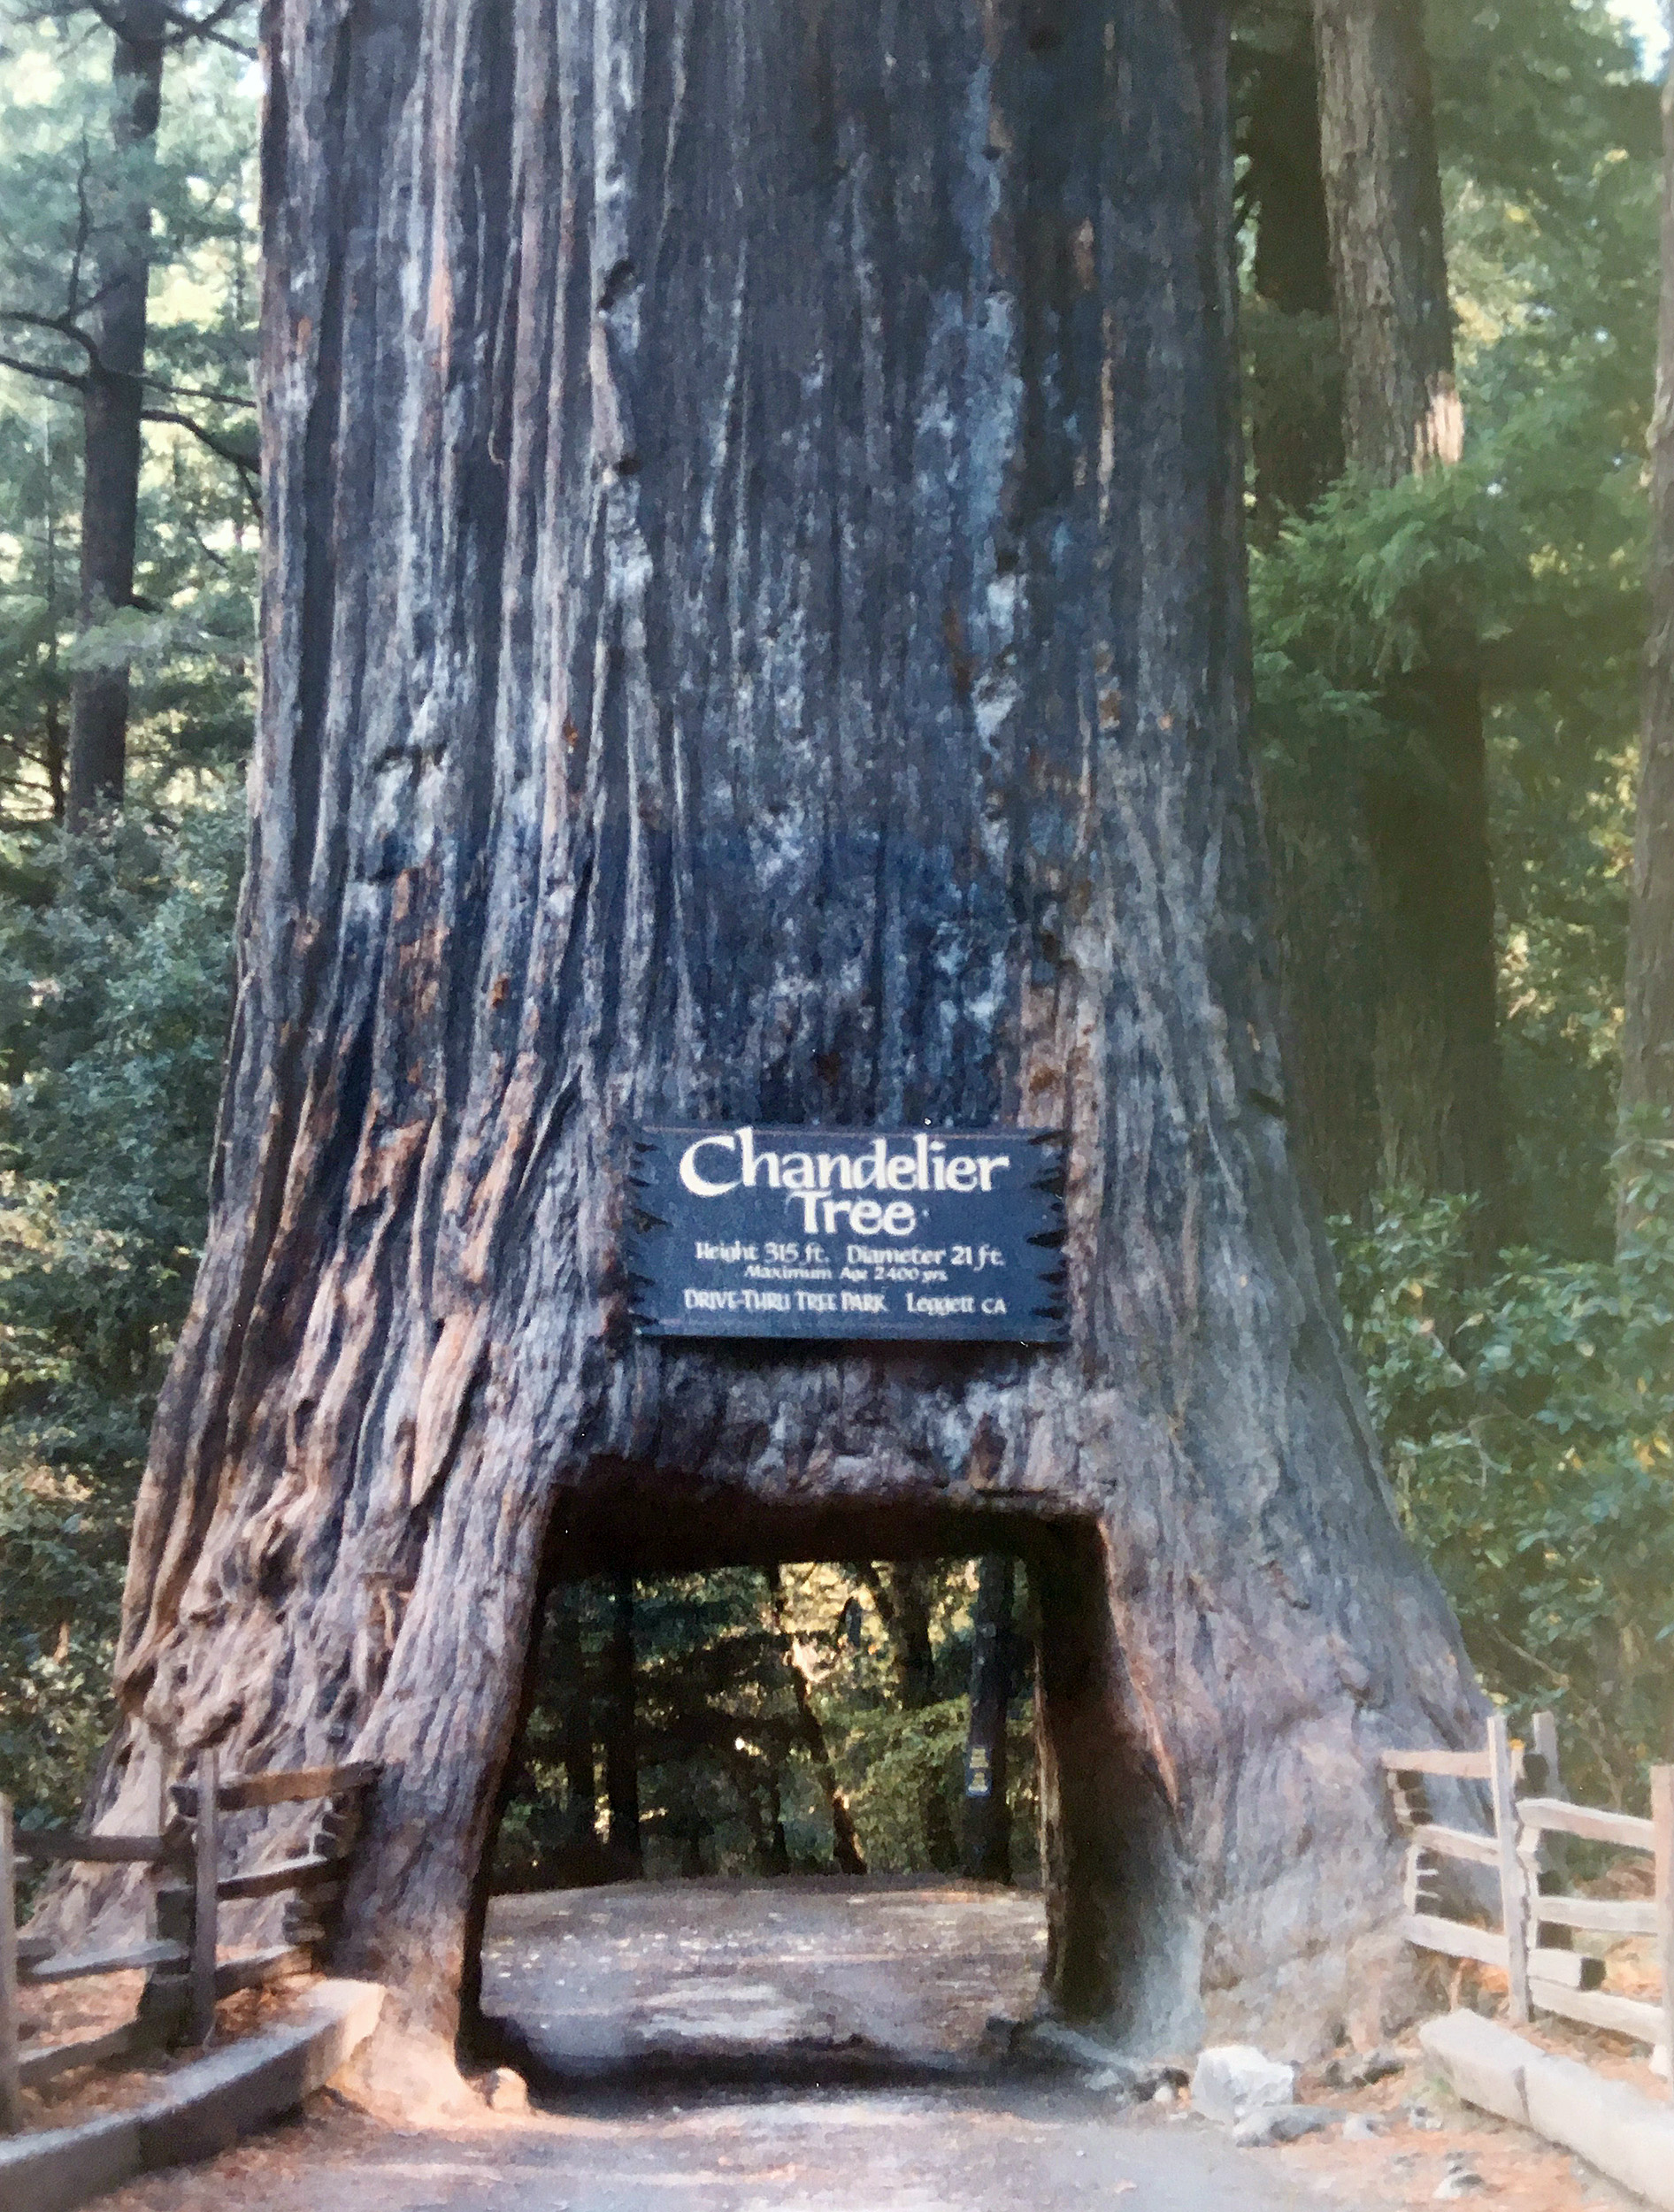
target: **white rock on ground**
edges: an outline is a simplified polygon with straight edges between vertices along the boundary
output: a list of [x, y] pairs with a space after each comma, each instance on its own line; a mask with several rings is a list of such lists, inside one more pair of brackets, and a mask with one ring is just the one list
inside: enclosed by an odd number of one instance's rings
[[513, 2069], [503, 2066], [491, 2070], [484, 2085], [485, 2100], [491, 2109], [502, 2113], [526, 2113], [529, 2108], [528, 2092], [524, 2078]]
[[1194, 2108], [1206, 2117], [1233, 2127], [1257, 2108], [1292, 2104], [1296, 2071], [1291, 2064], [1271, 2059], [1255, 2047], [1245, 2045], [1210, 2047], [1200, 2055], [1192, 2080], [1192, 2097]]

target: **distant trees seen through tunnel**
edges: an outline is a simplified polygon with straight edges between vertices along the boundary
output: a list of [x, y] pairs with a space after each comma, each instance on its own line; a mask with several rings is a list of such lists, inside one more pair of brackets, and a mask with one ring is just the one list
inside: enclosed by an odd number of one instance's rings
[[526, 1724], [506, 1789], [492, 1878], [495, 1889], [526, 1889], [646, 1876], [925, 1870], [1037, 1881], [1037, 1801], [1028, 1656], [1026, 1571], [1007, 1560], [736, 1568], [654, 1578], [602, 1577], [557, 1585], [549, 1596]]

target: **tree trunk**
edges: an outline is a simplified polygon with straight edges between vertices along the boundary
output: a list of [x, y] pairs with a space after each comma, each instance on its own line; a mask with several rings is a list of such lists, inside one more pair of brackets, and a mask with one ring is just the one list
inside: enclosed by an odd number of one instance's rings
[[980, 1561], [973, 1624], [966, 1764], [963, 1864], [966, 1874], [1002, 1883], [1011, 1881], [1010, 1826], [1007, 1765], [1007, 1724], [1012, 1673], [1012, 1617], [1014, 1562], [1004, 1555], [992, 1555]]
[[[1429, 664], [1390, 703], [1411, 734], [1411, 761], [1367, 780], [1366, 811], [1377, 946], [1376, 1066], [1384, 1174], [1425, 1190], [1477, 1193], [1480, 1247], [1494, 1249], [1504, 1232], [1505, 1148], [1496, 1024], [1497, 963], [1482, 705], [1471, 641], [1432, 638]], [[1345, 452], [1351, 465], [1382, 486], [1460, 458], [1463, 424], [1455, 380], [1440, 190], [1422, 0], [1315, 0], [1321, 139], [1343, 377]]]
[[[934, 1571], [918, 1562], [890, 1563], [880, 1578], [874, 1569], [868, 1578], [889, 1640], [896, 1694], [904, 1712], [921, 1711], [935, 1701], [936, 1689], [931, 1617], [936, 1579]], [[921, 1786], [918, 1811], [925, 1854], [931, 1869], [949, 1873], [959, 1865], [959, 1846], [941, 1776], [932, 1774]]]
[[1250, 271], [1253, 302], [1247, 342], [1255, 529], [1271, 537], [1286, 515], [1304, 513], [1343, 472], [1341, 363], [1337, 339], [1330, 236], [1321, 159], [1317, 83], [1311, 18], [1305, 4], [1287, 13], [1264, 11], [1260, 25], [1240, 42], [1242, 197], [1255, 232]]
[[1319, 126], [1344, 390], [1344, 444], [1348, 463], [1386, 485], [1461, 457], [1463, 427], [1455, 375], [1440, 176], [1422, 0], [1313, 0], [1319, 88]]
[[560, 1858], [565, 1881], [595, 1878], [598, 1857], [595, 1754], [591, 1700], [581, 1640], [581, 1592], [576, 1585], [557, 1586], [548, 1599], [544, 1630], [545, 1646], [543, 1674], [549, 1691], [557, 1688], [558, 1707], [557, 1744], [564, 1778], [564, 1804], [558, 1832]]
[[[98, 307], [92, 322], [97, 356], [86, 365], [83, 397], [84, 452], [78, 632], [84, 635], [132, 602], [135, 563], [152, 211], [151, 165], [159, 114], [166, 21], [158, 0], [132, 0], [120, 17], [105, 19], [113, 27], [114, 175], [95, 210]], [[129, 680], [125, 664], [78, 669], [73, 677], [66, 822], [71, 830], [83, 829], [104, 809], [120, 803], [124, 794]]]
[[611, 1628], [603, 1706], [603, 1741], [608, 1830], [608, 1853], [611, 1875], [618, 1879], [641, 1878], [644, 1871], [640, 1816], [638, 1738], [636, 1711], [634, 1578], [625, 1574], [615, 1577], [611, 1593]]
[[[1442, 1596], [1398, 1532], [1281, 1118], [1261, 842], [1249, 778], [1225, 21], [1206, 0], [828, 9], [774, 0], [398, 0], [372, 16], [274, 0], [266, 27], [264, 680], [237, 1002], [204, 1263], [163, 1400], [136, 1519], [118, 1669], [133, 1777], [211, 1740], [234, 1766], [351, 1751], [387, 1763], [346, 1905], [339, 1964], [388, 1983], [390, 2022], [452, 2028], [471, 1895], [546, 1562], [882, 1557], [1071, 1546], [1063, 1651], [1044, 1687], [1065, 1887], [1056, 1989], [1150, 2049], [1238, 2029], [1313, 2045], [1360, 2007], [1399, 1950], [1397, 1864], [1378, 1747], [1473, 1736], [1483, 1708]], [[618, 1241], [634, 1119], [1062, 1125], [1068, 1133], [1065, 1347], [685, 1345], [636, 1338]], [[411, 1591], [393, 1646], [366, 1630], [372, 1571]]]
[[833, 1863], [838, 1871], [847, 1874], [865, 1874], [866, 1866], [851, 1813], [839, 1783], [807, 1674], [800, 1661], [787, 1617], [782, 1577], [778, 1567], [768, 1569], [766, 1578], [772, 1617], [796, 1706], [799, 1732], [828, 1808], [833, 1827]]
[[[1255, 234], [1245, 341], [1252, 464], [1252, 526], [1259, 540], [1271, 542], [1287, 517], [1303, 514], [1343, 472], [1342, 381], [1321, 146], [1313, 29], [1308, 5], [1287, 12], [1263, 8], [1240, 40], [1243, 203]], [[1379, 1151], [1374, 1023], [1376, 957], [1371, 933], [1370, 874], [1358, 778], [1348, 760], [1314, 757], [1268, 779], [1264, 797], [1280, 953], [1281, 1022], [1293, 1128], [1325, 1211], [1363, 1217], [1378, 1180]]]
[[[1674, 1136], [1674, 61], [1672, 55], [1662, 94], [1663, 159], [1661, 232], [1661, 303], [1656, 391], [1651, 441], [1653, 530], [1649, 567], [1649, 634], [1645, 670], [1637, 820], [1630, 914], [1620, 1102], [1624, 1136]], [[1618, 1236], [1625, 1240], [1637, 1226], [1640, 1210], [1633, 1197], [1632, 1168], [1624, 1181], [1618, 1208]]]
[[908, 1562], [887, 1564], [881, 1576], [873, 1569], [867, 1575], [889, 1641], [892, 1671], [897, 1697], [904, 1710], [921, 1709], [933, 1701], [935, 1688], [933, 1652], [931, 1636], [932, 1572], [920, 1563]]

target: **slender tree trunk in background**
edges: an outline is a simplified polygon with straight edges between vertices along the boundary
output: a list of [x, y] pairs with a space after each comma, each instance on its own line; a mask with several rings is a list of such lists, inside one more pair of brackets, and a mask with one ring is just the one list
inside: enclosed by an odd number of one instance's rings
[[[104, 18], [114, 30], [115, 176], [95, 208], [98, 307], [92, 322], [98, 356], [84, 366], [84, 462], [78, 632], [84, 634], [132, 603], [136, 549], [152, 209], [150, 172], [159, 114], [166, 21], [160, 0], [132, 0], [121, 14]], [[66, 822], [79, 830], [124, 797], [129, 684], [127, 666], [79, 669], [73, 677]]]
[[580, 1590], [573, 1584], [559, 1584], [549, 1595], [544, 1634], [547, 1640], [545, 1672], [548, 1682], [559, 1684], [560, 1707], [557, 1733], [565, 1792], [561, 1847], [570, 1878], [577, 1878], [597, 1861], [596, 1775], [591, 1697], [580, 1635]]
[[1013, 1667], [1012, 1632], [1014, 1562], [1005, 1555], [991, 1555], [980, 1560], [973, 1624], [964, 1802], [964, 1870], [975, 1878], [1009, 1883], [1012, 1878], [1007, 1751], [1007, 1721]]
[[[388, 2025], [452, 2032], [476, 1878], [543, 1574], [572, 1515], [630, 1564], [635, 1540], [723, 1515], [756, 1556], [884, 1557], [908, 1527], [945, 1551], [1065, 1546], [1041, 1642], [1058, 1996], [1151, 2051], [1242, 2032], [1303, 2047], [1375, 2009], [1380, 1974], [1401, 1970], [1380, 1746], [1475, 1739], [1483, 1706], [1439, 1587], [1400, 1535], [1282, 1128], [1264, 861], [1244, 740], [1248, 675], [1225, 19], [1211, 0], [925, 0], [897, 11], [741, 0], [390, 0], [372, 12], [273, 0], [266, 14], [264, 680], [231, 1054], [201, 1279], [161, 1402], [131, 1551], [117, 1684], [131, 1730], [95, 1810], [136, 1827], [146, 1774], [208, 1742], [234, 1768], [354, 1755], [383, 1761], [335, 1958], [388, 1986]], [[1067, 1132], [1066, 1346], [682, 1345], [634, 1335], [620, 1236], [634, 1122], [1064, 1127]], [[379, 1666], [349, 1670], [375, 1571], [411, 1594]], [[112, 1890], [78, 1875], [55, 1908], [65, 1927]]]
[[[1649, 633], [1645, 670], [1636, 831], [1630, 914], [1620, 1102], [1624, 1134], [1630, 1137], [1643, 1124], [1674, 1137], [1674, 57], [1662, 93], [1663, 161], [1661, 227], [1661, 302], [1656, 390], [1651, 439], [1653, 533], [1649, 565]], [[1636, 1226], [1638, 1213], [1625, 1180], [1618, 1204], [1618, 1239], [1625, 1239]]]
[[1240, 195], [1254, 227], [1250, 303], [1244, 335], [1248, 365], [1255, 530], [1263, 539], [1271, 535], [1286, 515], [1305, 513], [1343, 470], [1342, 395], [1328, 219], [1321, 164], [1317, 81], [1311, 16], [1304, 0], [1286, 13], [1263, 9], [1259, 27], [1241, 39], [1240, 148], [1245, 160]]
[[609, 1647], [603, 1713], [605, 1786], [609, 1824], [608, 1852], [611, 1872], [616, 1878], [639, 1878], [643, 1873], [642, 1839], [641, 1835], [634, 1643], [634, 1587], [632, 1575], [615, 1576], [611, 1592], [611, 1635]]
[[[887, 1564], [880, 1579], [874, 1571], [868, 1578], [888, 1635], [896, 1692], [903, 1711], [920, 1711], [935, 1701], [936, 1689], [931, 1623], [937, 1578], [935, 1568], [917, 1561]], [[925, 1853], [931, 1866], [938, 1871], [953, 1871], [959, 1863], [958, 1840], [941, 1778], [933, 1775], [925, 1779], [919, 1809]]]
[[917, 1562], [888, 1563], [880, 1579], [874, 1572], [867, 1577], [890, 1641], [891, 1663], [897, 1696], [904, 1709], [921, 1709], [933, 1701], [935, 1690], [933, 1650], [931, 1634], [931, 1612], [934, 1585], [933, 1570]]
[[[1376, 1064], [1384, 1174], [1425, 1190], [1478, 1193], [1480, 1245], [1491, 1250], [1504, 1233], [1505, 1148], [1497, 1033], [1497, 962], [1482, 705], [1471, 639], [1432, 638], [1428, 667], [1394, 690], [1386, 704], [1409, 730], [1417, 758], [1401, 769], [1368, 777], [1366, 807], [1378, 950]], [[1463, 422], [1455, 385], [1440, 191], [1422, 0], [1315, 0], [1321, 139], [1343, 376], [1345, 451], [1349, 465], [1384, 486], [1460, 458]]]
[[799, 1732], [828, 1808], [833, 1827], [833, 1861], [838, 1871], [849, 1874], [864, 1874], [867, 1870], [849, 1808], [839, 1783], [808, 1676], [800, 1661], [787, 1617], [782, 1576], [775, 1567], [765, 1573], [774, 1624], [796, 1705]]
[[[1286, 517], [1305, 513], [1343, 472], [1342, 383], [1321, 148], [1312, 14], [1306, 0], [1286, 12], [1262, 7], [1239, 39], [1243, 206], [1254, 230], [1252, 288], [1244, 319], [1253, 481], [1252, 527], [1259, 541], [1273, 540]], [[1276, 768], [1263, 791], [1281, 958], [1281, 1006], [1290, 1124], [1326, 1213], [1363, 1217], [1378, 1179], [1379, 1144], [1374, 1035], [1375, 963], [1359, 776], [1351, 759], [1312, 757]]]
[[1463, 424], [1455, 378], [1440, 177], [1422, 0], [1314, 0], [1319, 128], [1344, 390], [1344, 448], [1348, 463], [1384, 485], [1461, 457]]
[[46, 635], [47, 667], [43, 735], [43, 758], [52, 822], [62, 826], [65, 818], [67, 757], [62, 710], [61, 673], [58, 652], [58, 569], [56, 503], [54, 496], [50, 422], [49, 416], [45, 471]]
[[761, 1871], [771, 1877], [781, 1877], [790, 1873], [791, 1864], [784, 1821], [780, 1769], [776, 1760], [770, 1760], [767, 1770], [766, 1789], [768, 1815], [767, 1823], [767, 1848], [760, 1862]]

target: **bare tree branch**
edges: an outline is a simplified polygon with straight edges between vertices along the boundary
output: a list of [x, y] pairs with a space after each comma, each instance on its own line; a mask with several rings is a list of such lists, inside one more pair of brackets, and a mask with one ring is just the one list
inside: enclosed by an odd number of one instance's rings
[[195, 399], [210, 403], [252, 409], [257, 403], [254, 396], [216, 389], [180, 386], [149, 375], [142, 379], [147, 387], [173, 397]]
[[227, 46], [249, 58], [255, 58], [255, 50], [225, 35], [221, 27], [245, 4], [245, 0], [219, 0], [201, 17], [165, 4], [161, 11], [165, 19], [173, 27], [175, 35], [169, 42], [179, 45], [203, 38]]
[[88, 386], [86, 378], [51, 365], [32, 362], [0, 349], [0, 367], [8, 368], [39, 380], [52, 382], [84, 393]]
[[[166, 7], [163, 12], [166, 19], [176, 27], [176, 35], [169, 43], [180, 46], [190, 41], [205, 41], [223, 47], [250, 61], [257, 59], [257, 50], [219, 29], [219, 24], [232, 10], [226, 8], [216, 9], [209, 18], [198, 19]], [[242, 5], [242, 0], [234, 0], [234, 5]]]
[[103, 365], [96, 341], [77, 325], [69, 311], [56, 317], [22, 309], [0, 308], [0, 320], [19, 323], [30, 327], [55, 333], [76, 342], [85, 350], [93, 367], [102, 371]]
[[187, 35], [201, 35], [219, 28], [243, 4], [243, 0], [219, 0], [200, 16], [195, 15], [188, 10], [170, 4], [165, 1], [160, 12], [168, 21]]
[[[245, 5], [245, 0], [219, 0], [201, 17], [169, 4], [156, 11], [158, 18], [169, 27], [170, 35], [162, 42], [165, 46], [179, 47], [194, 41], [207, 40], [221, 45], [248, 59], [257, 58], [257, 50], [228, 35], [220, 27]], [[111, 35], [128, 44], [143, 42], [135, 40], [130, 11], [122, 0], [49, 0], [49, 4], [24, 10], [23, 19], [29, 21], [55, 21], [67, 26], [72, 18], [84, 12], [93, 14]]]
[[210, 451], [238, 470], [243, 488], [257, 518], [261, 512], [259, 483], [260, 453], [252, 447], [240, 446], [213, 432], [187, 414], [175, 410], [147, 409], [142, 411], [142, 420], [180, 427], [190, 434]]

